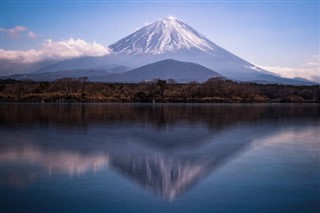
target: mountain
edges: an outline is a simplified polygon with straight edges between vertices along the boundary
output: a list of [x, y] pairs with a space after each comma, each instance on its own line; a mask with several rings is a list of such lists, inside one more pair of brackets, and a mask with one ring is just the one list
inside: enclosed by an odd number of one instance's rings
[[[21, 74], [11, 75], [10, 78], [17, 80], [27, 80], [25, 79], [36, 81], [52, 81], [57, 80], [63, 78], [71, 78], [88, 77], [89, 80], [100, 81], [99, 79], [111, 74], [124, 72], [129, 70], [131, 68], [124, 66], [120, 65], [118, 66], [110, 66], [100, 67], [96, 69], [85, 69], [65, 70], [53, 72], [39, 72], [28, 74]], [[5, 77], [1, 77], [0, 79], [3, 79], [7, 77]]]
[[121, 74], [109, 75], [105, 76], [105, 78], [101, 77], [97, 80], [101, 81], [110, 82], [133, 82], [150, 81], [154, 79], [165, 79], [163, 80], [173, 79], [178, 82], [185, 83], [193, 81], [202, 82], [207, 80], [213, 77], [223, 77], [218, 73], [213, 71], [201, 65], [195, 63], [187, 62], [182, 62], [170, 59], [166, 59], [168, 60], [164, 60], [146, 65], [132, 70]]
[[268, 83], [301, 84], [310, 84], [310, 82], [305, 80], [291, 79], [285, 79], [275, 74], [262, 69], [242, 59], [219, 46], [204, 36], [182, 21], [172, 17], [161, 19], [140, 29], [126, 37], [109, 46], [113, 53], [119, 56], [132, 56], [135, 60], [148, 63], [169, 58], [197, 63], [216, 71], [228, 78], [235, 80]]
[[[0, 59], [1, 65], [0, 76], [2, 77], [9, 76], [15, 74], [27, 74], [31, 73], [44, 67], [46, 67], [59, 62], [54, 60], [45, 60], [37, 62], [23, 63], [21, 62], [8, 60], [4, 59]], [[55, 69], [56, 71], [58, 70], [56, 69]]]
[[108, 56], [96, 57], [91, 57], [93, 56], [89, 57], [83, 57], [72, 59], [70, 59], [50, 64], [41, 68], [36, 70], [34, 73], [44, 73], [62, 71], [67, 70], [88, 69], [96, 69], [102, 67], [107, 68], [111, 68], [117, 66], [119, 66], [113, 63], [106, 63], [107, 60], [108, 62]]
[[181, 83], [185, 83], [194, 81], [201, 82], [213, 77], [223, 77], [222, 75], [196, 63], [188, 62], [182, 62], [170, 59], [165, 60], [153, 63], [128, 71], [130, 69], [125, 66], [118, 66], [114, 67], [106, 66], [99, 69], [86, 69], [66, 70], [53, 72], [22, 74], [13, 75], [9, 77], [18, 80], [22, 80], [26, 79], [36, 81], [52, 81], [63, 78], [68, 78], [72, 77], [76, 78], [83, 77], [88, 77], [89, 81], [104, 82], [133, 82], [137, 83], [143, 81], [151, 81], [155, 79], [161, 79], [165, 80], [172, 79]]
[[[180, 61], [191, 62], [199, 64], [217, 72], [227, 78], [232, 80], [265, 83], [265, 84], [272, 83], [300, 85], [311, 84], [317, 84], [303, 79], [293, 79], [283, 78], [273, 73], [269, 72], [250, 63], [219, 46], [195, 30], [187, 24], [180, 20], [172, 17], [168, 17], [156, 21], [146, 26], [110, 45], [111, 54], [98, 57], [84, 57], [62, 61], [45, 66], [35, 71], [35, 73], [44, 73], [71, 70], [98, 70], [102, 67], [108, 67], [120, 65], [124, 65], [134, 69], [152, 63], [168, 59], [172, 59]], [[118, 79], [119, 75], [109, 78], [113, 81], [118, 80], [122, 82], [130, 80], [132, 76], [125, 77], [130, 74], [125, 74], [123, 79]], [[197, 79], [205, 79], [199, 72]], [[150, 78], [146, 76], [140, 76], [140, 79]], [[127, 70], [121, 70], [117, 73], [125, 72]], [[180, 79], [184, 78], [172, 74]]]

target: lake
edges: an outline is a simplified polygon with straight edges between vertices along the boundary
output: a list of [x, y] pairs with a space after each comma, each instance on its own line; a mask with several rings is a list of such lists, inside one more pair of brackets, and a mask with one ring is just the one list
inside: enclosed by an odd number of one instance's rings
[[1, 164], [0, 187], [0, 212], [180, 212], [257, 212], [261, 213], [284, 212], [320, 212], [320, 105], [312, 104], [297, 105], [287, 104], [110, 104], [50, 104], [2, 103], [0, 107]]

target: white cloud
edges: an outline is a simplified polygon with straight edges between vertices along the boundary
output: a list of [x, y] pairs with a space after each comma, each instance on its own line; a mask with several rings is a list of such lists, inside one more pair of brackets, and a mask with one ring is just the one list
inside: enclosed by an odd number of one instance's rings
[[37, 35], [28, 28], [24, 26], [16, 26], [12, 28], [0, 28], [0, 32], [2, 32], [8, 35], [9, 38], [17, 38], [22, 34], [30, 38], [35, 38], [36, 36]]
[[292, 78], [297, 78], [295, 77], [304, 78], [312, 81], [319, 82], [320, 82], [320, 55], [312, 55], [303, 65], [303, 67], [296, 68], [292, 67], [276, 66], [267, 66], [259, 65], [259, 67], [272, 72], [278, 74], [283, 77]]
[[29, 31], [27, 35], [29, 38], [36, 38], [36, 34], [34, 32], [30, 31]]
[[25, 51], [18, 51], [6, 50], [0, 49], [0, 60], [6, 60], [11, 61], [17, 63], [31, 63], [40, 61], [48, 59], [63, 59], [79, 57], [84, 56], [100, 56], [105, 55], [110, 53], [109, 49], [98, 43], [94, 42], [90, 43], [85, 41], [81, 39], [75, 39], [71, 38], [67, 40], [55, 41], [50, 39], [45, 41], [42, 45], [40, 49], [32, 49]]

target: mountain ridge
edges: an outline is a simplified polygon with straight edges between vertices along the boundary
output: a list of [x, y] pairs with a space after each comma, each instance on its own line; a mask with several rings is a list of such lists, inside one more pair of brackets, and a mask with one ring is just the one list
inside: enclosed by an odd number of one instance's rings
[[[143, 81], [151, 81], [155, 79], [169, 80], [170, 79], [174, 80], [180, 83], [186, 83], [194, 81], [200, 82], [204, 82], [210, 78], [217, 77], [223, 77], [222, 75], [208, 68], [196, 63], [190, 62], [185, 62], [179, 61], [172, 59], [166, 59], [164, 60], [148, 64], [138, 68], [129, 71], [124, 73], [109, 75], [105, 77], [104, 82], [132, 82], [137, 83]], [[96, 80], [102, 80], [102, 78]]]

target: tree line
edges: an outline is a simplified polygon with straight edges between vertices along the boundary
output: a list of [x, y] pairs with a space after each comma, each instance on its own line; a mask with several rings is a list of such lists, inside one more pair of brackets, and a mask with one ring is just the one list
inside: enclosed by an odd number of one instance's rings
[[157, 79], [148, 82], [132, 83], [112, 83], [90, 82], [84, 77], [80, 78], [65, 78], [50, 82], [19, 81], [13, 80], [0, 80], [0, 101], [5, 102], [70, 102], [165, 102], [182, 102], [215, 103], [320, 103], [320, 85], [306, 86], [299, 86], [272, 84], [264, 84], [237, 82], [221, 78], [212, 78], [203, 83], [193, 82], [185, 84], [176, 83], [174, 80], [163, 80]]

